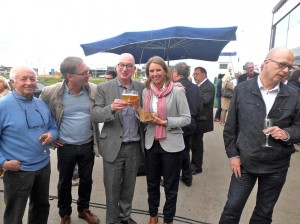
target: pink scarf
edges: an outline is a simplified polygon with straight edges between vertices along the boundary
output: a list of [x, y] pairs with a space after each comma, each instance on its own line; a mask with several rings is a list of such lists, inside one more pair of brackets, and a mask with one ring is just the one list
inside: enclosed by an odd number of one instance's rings
[[[166, 120], [167, 109], [166, 106], [166, 98], [165, 96], [169, 94], [172, 91], [173, 87], [173, 82], [169, 82], [171, 83], [166, 87], [165, 84], [162, 89], [163, 90], [158, 90], [158, 89], [152, 82], [150, 88], [147, 93], [145, 101], [144, 110], [149, 113], [151, 97], [152, 93], [158, 98], [157, 113], [159, 118], [163, 120]], [[166, 139], [166, 127], [162, 125], [155, 125], [155, 140], [159, 140]]]

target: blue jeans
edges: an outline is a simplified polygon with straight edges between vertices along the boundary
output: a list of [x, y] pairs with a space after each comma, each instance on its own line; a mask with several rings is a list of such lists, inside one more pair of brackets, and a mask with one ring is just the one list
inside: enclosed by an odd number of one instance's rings
[[74, 145], [66, 144], [61, 147], [57, 149], [58, 167], [59, 174], [58, 191], [58, 201], [59, 215], [62, 217], [66, 215], [71, 215], [72, 211], [71, 202], [72, 204], [72, 196], [71, 192], [72, 184], [72, 178], [74, 170], [75, 165], [78, 164], [78, 169], [80, 181], [79, 182], [78, 192], [77, 209], [80, 212], [84, 210], [89, 208], [89, 205], [93, 182], [92, 178], [92, 174], [94, 165], [93, 141], [82, 145]]
[[254, 209], [253, 213], [249, 222], [251, 224], [268, 224], [272, 222], [272, 216], [274, 207], [278, 199], [281, 192], [283, 186], [286, 180], [287, 170], [281, 171], [276, 173], [262, 174], [258, 174], [250, 173], [242, 169], [242, 175], [240, 178], [236, 178], [233, 173], [231, 178], [231, 182], [228, 195], [228, 199], [225, 206], [219, 222], [221, 224], [238, 224], [244, 207], [249, 196], [258, 179], [258, 187], [256, 201], [256, 205]]
[[6, 206], [4, 214], [4, 224], [21, 224], [27, 203], [28, 197], [30, 198], [29, 203], [28, 219], [28, 223], [33, 224], [46, 224], [48, 220], [50, 206], [49, 201], [49, 185], [51, 169], [49, 164], [42, 169], [35, 171], [20, 171], [16, 172], [12, 171], [6, 171], [3, 179], [4, 183], [4, 199]]
[[158, 209], [160, 201], [160, 184], [161, 176], [163, 176], [164, 183], [164, 187], [166, 198], [165, 204], [163, 210], [164, 218], [164, 222], [172, 222], [176, 212], [176, 208], [178, 191], [179, 182], [182, 160], [183, 151], [171, 153], [164, 151], [159, 142], [158, 141], [154, 141], [153, 145], [149, 150], [145, 150], [146, 152], [147, 181], [148, 199], [149, 209], [149, 213], [152, 217], [158, 214]]

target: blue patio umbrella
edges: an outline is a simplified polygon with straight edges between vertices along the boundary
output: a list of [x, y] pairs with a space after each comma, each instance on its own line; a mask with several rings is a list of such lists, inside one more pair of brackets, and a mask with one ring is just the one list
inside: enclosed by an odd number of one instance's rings
[[134, 56], [136, 63], [143, 64], [147, 62], [150, 57], [155, 56], [160, 56], [169, 63], [169, 60], [192, 59], [211, 61], [217, 61], [222, 50], [230, 41], [236, 40], [236, 33], [237, 27], [207, 28], [198, 28], [179, 26], [156, 30], [135, 32], [126, 32], [117, 36], [107, 39], [91, 43], [83, 44], [80, 45], [83, 49], [86, 56], [101, 52], [120, 54], [125, 53], [130, 53]]

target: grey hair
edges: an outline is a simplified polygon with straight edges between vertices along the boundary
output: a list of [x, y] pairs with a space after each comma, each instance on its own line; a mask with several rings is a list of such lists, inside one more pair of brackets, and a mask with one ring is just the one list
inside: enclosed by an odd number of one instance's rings
[[83, 59], [82, 59], [78, 57], [68, 57], [64, 59], [60, 66], [60, 71], [62, 75], [65, 80], [67, 79], [67, 74], [76, 74], [77, 72], [78, 67], [79, 67], [84, 63]]
[[37, 74], [35, 70], [29, 66], [25, 65], [21, 65], [23, 66], [19, 66], [13, 67], [10, 71], [10, 79], [15, 81], [16, 76], [20, 71], [21, 70], [28, 70], [32, 72], [35, 76], [36, 80], [37, 78]]
[[250, 65], [254, 65], [254, 63], [253, 62], [246, 62], [244, 66], [247, 67], [245, 66], [252, 64]]
[[179, 75], [180, 76], [184, 78], [188, 78], [189, 76], [190, 70], [188, 65], [184, 62], [179, 62], [181, 63], [177, 63], [174, 67], [174, 68], [177, 72]]

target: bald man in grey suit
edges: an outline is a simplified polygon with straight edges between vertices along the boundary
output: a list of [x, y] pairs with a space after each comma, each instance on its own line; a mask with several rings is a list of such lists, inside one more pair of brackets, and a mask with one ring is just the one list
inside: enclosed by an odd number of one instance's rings
[[118, 76], [113, 80], [100, 84], [97, 88], [97, 93], [95, 99], [95, 103], [92, 114], [92, 118], [93, 122], [104, 123], [99, 140], [100, 153], [103, 158], [104, 182], [106, 197], [107, 210], [106, 215], [106, 224], [120, 223], [125, 224], [137, 224], [131, 217], [132, 203], [137, 173], [141, 154], [144, 146], [142, 130], [134, 108], [130, 106], [124, 101], [120, 99], [123, 90], [137, 90], [142, 100], [142, 92], [145, 87], [143, 83], [137, 82], [131, 79], [135, 71], [135, 60], [131, 54], [125, 53], [120, 56], [116, 69]]

